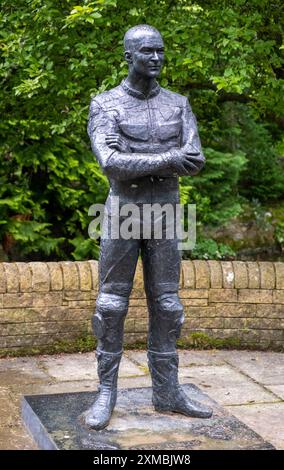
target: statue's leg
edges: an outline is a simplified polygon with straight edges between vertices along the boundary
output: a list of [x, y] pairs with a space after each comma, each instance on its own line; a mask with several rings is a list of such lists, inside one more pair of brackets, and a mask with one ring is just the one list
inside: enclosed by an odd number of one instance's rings
[[177, 240], [149, 240], [144, 242], [143, 253], [143, 267], [149, 314], [148, 353], [148, 362], [153, 384], [153, 403], [156, 411], [167, 411], [180, 413], [192, 417], [209, 418], [212, 414], [212, 410], [208, 407], [189, 398], [183, 391], [178, 382], [178, 354], [176, 350], [176, 341], [179, 336], [184, 319], [183, 308], [178, 296], [178, 290], [180, 266], [180, 253], [177, 248]]
[[96, 310], [93, 320], [93, 328], [98, 340], [97, 353], [98, 369], [98, 373], [100, 384], [98, 397], [90, 409], [85, 412], [84, 416], [85, 422], [90, 428], [98, 430], [107, 426], [110, 420], [112, 412], [116, 403], [117, 393], [117, 382], [119, 366], [122, 355], [124, 322], [127, 313], [129, 297], [132, 287], [139, 250], [139, 240], [102, 240], [101, 247], [99, 268], [100, 286], [99, 293], [96, 304]]

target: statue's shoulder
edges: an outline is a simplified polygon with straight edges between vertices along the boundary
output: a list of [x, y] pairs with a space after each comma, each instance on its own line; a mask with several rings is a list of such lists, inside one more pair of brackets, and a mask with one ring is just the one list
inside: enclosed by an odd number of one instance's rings
[[102, 108], [106, 109], [111, 108], [120, 102], [124, 93], [122, 88], [119, 84], [118, 86], [114, 88], [96, 95], [93, 95], [91, 101], [94, 104]]
[[161, 101], [165, 103], [170, 105], [182, 107], [185, 106], [187, 99], [186, 97], [180, 94], [167, 89], [161, 87], [161, 91], [159, 96]]

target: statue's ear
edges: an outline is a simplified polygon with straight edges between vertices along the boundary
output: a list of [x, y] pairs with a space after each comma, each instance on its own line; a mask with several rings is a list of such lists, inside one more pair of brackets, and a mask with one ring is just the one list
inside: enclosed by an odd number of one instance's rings
[[124, 56], [126, 61], [130, 64], [133, 62], [132, 55], [133, 54], [129, 51], [125, 51]]

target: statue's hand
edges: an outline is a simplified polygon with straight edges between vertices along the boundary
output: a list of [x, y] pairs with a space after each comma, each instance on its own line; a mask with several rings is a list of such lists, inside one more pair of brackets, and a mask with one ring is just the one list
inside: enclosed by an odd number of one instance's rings
[[172, 154], [172, 166], [177, 172], [179, 176], [186, 175], [193, 175], [198, 173], [202, 168], [204, 166], [205, 160], [203, 156], [201, 156], [200, 152], [191, 145], [187, 145], [179, 149], [173, 149]]
[[116, 133], [109, 133], [111, 134], [107, 134], [105, 140], [107, 144], [109, 147], [119, 151], [120, 152], [126, 152], [130, 151], [128, 143], [120, 134]]

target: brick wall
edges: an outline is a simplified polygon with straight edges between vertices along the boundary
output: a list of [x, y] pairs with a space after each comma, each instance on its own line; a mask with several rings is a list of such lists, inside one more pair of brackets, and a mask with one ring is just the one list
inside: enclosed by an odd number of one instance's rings
[[[180, 296], [185, 308], [185, 321], [182, 332], [182, 340], [186, 341], [194, 333], [200, 333], [210, 338], [223, 340], [223, 344], [232, 339], [241, 347], [284, 349], [284, 263], [254, 262], [183, 261], [180, 285]], [[14, 351], [24, 348], [40, 348], [64, 340], [72, 341], [91, 332], [90, 319], [95, 306], [98, 284], [97, 261], [67, 262], [0, 263], [0, 349]], [[145, 341], [147, 329], [147, 313], [145, 296], [143, 288], [142, 271], [140, 263], [136, 270], [135, 282], [125, 326], [125, 340], [128, 344]]]

